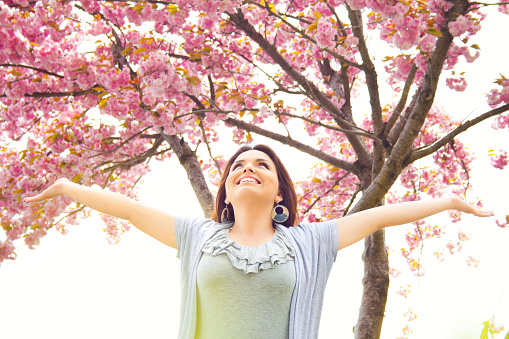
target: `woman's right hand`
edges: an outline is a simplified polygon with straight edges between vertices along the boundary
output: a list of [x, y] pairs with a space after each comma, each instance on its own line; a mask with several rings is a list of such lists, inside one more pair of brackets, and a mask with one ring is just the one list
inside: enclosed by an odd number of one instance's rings
[[59, 179], [45, 190], [39, 194], [35, 196], [31, 197], [26, 197], [22, 200], [26, 203], [30, 203], [42, 201], [53, 198], [59, 196], [63, 194], [63, 189], [64, 185], [71, 183], [67, 178], [63, 178]]
[[39, 202], [59, 196], [64, 195], [92, 209], [108, 215], [130, 221], [137, 228], [165, 244], [169, 245], [170, 247], [177, 248], [175, 233], [175, 218], [166, 212], [135, 201], [119, 193], [109, 191], [108, 189], [97, 189], [82, 185], [76, 184], [64, 178], [58, 180], [52, 185], [38, 195], [24, 198], [23, 201], [27, 203]]

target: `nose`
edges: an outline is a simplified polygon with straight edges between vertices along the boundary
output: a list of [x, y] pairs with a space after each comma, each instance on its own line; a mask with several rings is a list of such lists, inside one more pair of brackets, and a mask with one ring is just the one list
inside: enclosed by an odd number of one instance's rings
[[244, 166], [244, 170], [243, 172], [245, 173], [249, 171], [252, 173], [255, 173], [255, 170], [253, 166], [251, 165], [253, 164], [248, 163]]

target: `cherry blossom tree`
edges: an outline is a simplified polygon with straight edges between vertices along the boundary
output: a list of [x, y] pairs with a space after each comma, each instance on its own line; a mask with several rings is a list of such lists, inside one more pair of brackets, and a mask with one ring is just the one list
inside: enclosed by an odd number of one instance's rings
[[[254, 133], [290, 146], [317, 159], [308, 180], [297, 183], [301, 219], [312, 221], [335, 218], [386, 203], [441, 196], [446, 191], [463, 195], [470, 190], [471, 154], [458, 137], [471, 127], [489, 119], [496, 130], [509, 129], [509, 80], [502, 74], [485, 93], [490, 109], [472, 119], [456, 120], [434, 103], [439, 81], [444, 81], [451, 91], [465, 91], [468, 78], [457, 65], [475, 62], [481, 52], [479, 45], [468, 43], [488, 17], [484, 10], [491, 5], [507, 15], [508, 3], [485, 3], [462, 0], [410, 0], [404, 1], [340, 0], [237, 0], [57, 1], [3, 0], [0, 4], [0, 143], [1, 225], [5, 235], [0, 240], [0, 262], [14, 258], [17, 243], [33, 249], [52, 228], [62, 233], [88, 215], [87, 209], [62, 197], [44, 204], [24, 205], [21, 197], [36, 194], [62, 176], [84, 185], [98, 185], [136, 198], [136, 183], [150, 170], [149, 161], [176, 156], [186, 171], [205, 216], [212, 214], [213, 192], [225, 160], [217, 151], [224, 142], [250, 143]], [[389, 267], [383, 230], [365, 238], [363, 292], [355, 338], [379, 338], [383, 319], [390, 274], [397, 275], [397, 270]], [[401, 251], [411, 271], [422, 274], [414, 252], [425, 239], [442, 236], [444, 230], [421, 221], [406, 235], [407, 247]], [[103, 215], [109, 240], [113, 243], [130, 227], [127, 223]], [[491, 152], [491, 165], [502, 170], [508, 163], [507, 150], [501, 149]], [[443, 250], [454, 252], [468, 236], [460, 233], [457, 243], [448, 243]], [[507, 220], [497, 220], [499, 227], [507, 227]], [[460, 220], [460, 214], [450, 214], [453, 222]], [[384, 48], [371, 48], [374, 39]], [[286, 128], [286, 133], [277, 132], [274, 126]], [[303, 128], [308, 138], [297, 137]]]

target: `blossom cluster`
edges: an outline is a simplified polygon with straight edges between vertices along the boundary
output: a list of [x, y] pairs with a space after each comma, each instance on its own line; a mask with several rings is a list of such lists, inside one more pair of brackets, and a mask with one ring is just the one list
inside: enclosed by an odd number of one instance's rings
[[[509, 80], [502, 75], [501, 78], [494, 81], [503, 88], [501, 89], [496, 88], [492, 90], [488, 95], [488, 102], [490, 106], [494, 108], [501, 104], [505, 104], [509, 103]], [[509, 124], [506, 122], [500, 122], [502, 126], [506, 126]]]

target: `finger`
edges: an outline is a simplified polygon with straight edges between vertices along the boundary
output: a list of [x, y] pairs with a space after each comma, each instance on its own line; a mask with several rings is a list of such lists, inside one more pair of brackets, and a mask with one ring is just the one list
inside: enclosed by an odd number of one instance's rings
[[38, 201], [43, 200], [43, 198], [41, 194], [38, 195], [33, 197], [28, 197], [24, 198], [24, 202], [25, 202], [29, 203]]
[[494, 212], [492, 211], [477, 210], [475, 214], [482, 217], [489, 217], [494, 215]]

